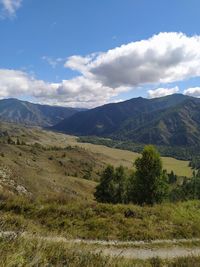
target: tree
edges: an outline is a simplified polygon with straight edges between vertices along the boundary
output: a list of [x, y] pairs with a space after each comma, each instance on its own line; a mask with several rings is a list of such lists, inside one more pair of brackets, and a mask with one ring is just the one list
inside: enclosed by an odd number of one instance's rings
[[167, 187], [166, 176], [162, 168], [162, 162], [159, 154], [153, 145], [149, 145], [144, 148], [141, 159], [140, 157], [135, 161], [135, 165], [136, 169], [135, 176], [134, 194], [133, 199], [137, 204], [149, 204], [153, 205], [153, 204], [161, 202], [165, 196], [167, 191]]
[[125, 170], [123, 166], [119, 166], [121, 167], [116, 168], [114, 178], [114, 202], [117, 203], [126, 203], [127, 201], [127, 176]]
[[124, 167], [123, 166], [117, 167], [119, 168], [114, 169], [114, 167], [110, 165], [109, 164], [102, 174], [100, 181], [100, 184], [96, 187], [96, 191], [94, 195], [97, 201], [107, 203], [115, 203], [113, 204], [120, 203], [127, 203], [127, 175]]
[[114, 176], [114, 167], [110, 165], [109, 164], [103, 172], [101, 176], [99, 185], [97, 185], [96, 190], [96, 191], [94, 194], [95, 197], [97, 201], [105, 203], [113, 203], [114, 193], [115, 195]]
[[177, 175], [173, 173], [175, 172], [171, 171], [172, 172], [168, 174], [169, 183], [172, 184], [177, 182]]

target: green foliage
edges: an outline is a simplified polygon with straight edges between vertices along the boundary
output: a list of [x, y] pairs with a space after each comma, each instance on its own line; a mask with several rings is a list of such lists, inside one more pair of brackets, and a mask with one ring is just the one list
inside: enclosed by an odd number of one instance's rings
[[162, 164], [160, 156], [156, 149], [150, 145], [144, 148], [142, 155], [142, 157], [137, 159], [135, 163], [136, 168], [135, 179], [134, 194], [133, 199], [135, 203], [142, 204], [153, 204], [162, 202], [162, 201], [166, 195], [167, 189], [166, 176], [162, 169]]
[[168, 177], [168, 180], [170, 184], [173, 184], [177, 182], [177, 178], [178, 178], [176, 174], [172, 171], [168, 174], [167, 173]]
[[[123, 203], [134, 202], [138, 204], [153, 204], [158, 203], [162, 201], [166, 195], [167, 191], [167, 174], [162, 169], [162, 164], [160, 156], [156, 150], [153, 146], [146, 146], [143, 152], [142, 157], [137, 159], [135, 163], [136, 168], [136, 172], [128, 176], [125, 171], [124, 167], [121, 166], [115, 169], [110, 165], [105, 169], [102, 175], [100, 180], [100, 184], [96, 188], [95, 197], [97, 201], [105, 203]], [[171, 175], [175, 176], [173, 172]]]
[[96, 187], [96, 191], [94, 195], [97, 201], [104, 203], [112, 203], [115, 189], [114, 186], [114, 167], [110, 165], [109, 164], [105, 170], [104, 170], [100, 179], [100, 184]]
[[194, 169], [198, 169], [196, 170], [200, 169], [200, 156], [193, 156], [189, 164], [190, 167]]
[[120, 203], [127, 203], [128, 198], [127, 193], [127, 185], [128, 179], [125, 168], [123, 166], [117, 167], [119, 168], [114, 169], [114, 167], [110, 165], [108, 165], [106, 169], [102, 173], [99, 185], [96, 187], [96, 191], [94, 195], [97, 201], [104, 203], [115, 203], [113, 204]]
[[200, 173], [199, 171], [196, 175], [195, 173], [193, 178], [189, 180], [185, 179], [182, 184], [176, 187], [171, 191], [170, 196], [170, 200], [173, 201], [182, 201], [196, 199], [200, 199]]
[[119, 166], [121, 167], [116, 168], [114, 178], [115, 189], [114, 196], [114, 202], [117, 203], [126, 203], [128, 198], [127, 193], [127, 184], [128, 180], [127, 175], [123, 166]]

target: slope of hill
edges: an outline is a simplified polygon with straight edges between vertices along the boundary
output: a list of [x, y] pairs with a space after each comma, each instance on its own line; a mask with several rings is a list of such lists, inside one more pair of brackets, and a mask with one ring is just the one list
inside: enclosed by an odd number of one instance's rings
[[[96, 154], [79, 147], [73, 147], [66, 143], [62, 146], [56, 146], [56, 141], [53, 143], [48, 137], [48, 133], [41, 131], [43, 130], [32, 128], [27, 128], [17, 125], [0, 123], [0, 133], [2, 130], [9, 133], [9, 138], [13, 141], [9, 143], [6, 142], [6, 135], [0, 135], [0, 199], [2, 192], [8, 192], [13, 194], [26, 195], [34, 197], [54, 197], [56, 198], [63, 195], [69, 199], [92, 199], [96, 182], [91, 180], [99, 180], [99, 174], [105, 165], [101, 158]], [[37, 141], [43, 139], [39, 137], [43, 137], [50, 145], [45, 145], [45, 141], [39, 144]], [[17, 145], [17, 140], [19, 140]]]
[[[118, 132], [114, 134], [116, 138], [122, 138], [132, 140], [139, 143], [151, 143], [159, 145], [191, 146], [200, 145], [200, 103], [199, 99], [190, 98], [173, 107], [166, 109], [160, 111], [159, 113], [155, 112], [147, 114], [144, 116], [140, 115], [138, 118], [134, 118], [127, 121], [125, 123]], [[143, 118], [143, 122], [139, 123], [137, 122], [142, 120]]]
[[0, 100], [0, 121], [19, 123], [26, 125], [37, 126], [51, 126], [61, 121], [66, 118], [68, 118], [81, 110], [80, 109], [52, 106], [35, 104], [25, 101], [21, 101], [17, 99], [2, 99], [4, 100]]
[[200, 118], [199, 114], [200, 106], [200, 101], [199, 99], [179, 94], [153, 99], [135, 98], [121, 103], [104, 105], [104, 106], [83, 112], [78, 113], [69, 118], [62, 121], [53, 127], [53, 129], [71, 134], [82, 135], [93, 135], [113, 138], [123, 140], [129, 140], [141, 143], [151, 143], [159, 145], [179, 145], [183, 146], [200, 144]]
[[[11, 123], [0, 123], [0, 170], [5, 167], [9, 170], [10, 179], [8, 179], [9, 183], [11, 178], [16, 188], [19, 184], [19, 190], [23, 186], [26, 190], [34, 195], [43, 196], [47, 194], [67, 192], [67, 195], [77, 198], [86, 196], [89, 189], [91, 193], [95, 186], [95, 182], [89, 181], [84, 179], [94, 180], [97, 181], [102, 170], [107, 164], [111, 164], [117, 167], [121, 165], [129, 169], [133, 169], [133, 163], [140, 154], [124, 150], [116, 149], [98, 145], [78, 142], [76, 137], [54, 132], [46, 131], [39, 128], [31, 128], [25, 127]], [[188, 165], [188, 161], [177, 160], [169, 157], [163, 157], [163, 166], [169, 173], [173, 170], [177, 175], [191, 177], [193, 172]], [[7, 144], [8, 136], [16, 143], [18, 139], [22, 145]], [[1, 178], [0, 176], [0, 186], [1, 184]]]

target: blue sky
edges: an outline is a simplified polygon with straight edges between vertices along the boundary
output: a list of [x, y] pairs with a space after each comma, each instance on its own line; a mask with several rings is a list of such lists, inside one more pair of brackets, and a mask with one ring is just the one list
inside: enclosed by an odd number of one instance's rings
[[[1, 5], [0, 34], [1, 38], [0, 47], [0, 98], [15, 97], [44, 103], [77, 106], [93, 107], [101, 104], [123, 100], [133, 97], [141, 96], [146, 97], [155, 97], [176, 92], [184, 92], [191, 95], [200, 96], [200, 72], [191, 69], [193, 65], [198, 68], [199, 53], [192, 56], [192, 51], [198, 51], [200, 29], [200, 20], [199, 16], [200, 4], [199, 0], [118, 0], [0, 0]], [[183, 52], [173, 66], [169, 64], [163, 69], [163, 73], [158, 73], [160, 58], [164, 60], [169, 54], [176, 56]], [[156, 40], [152, 43], [147, 44], [145, 49], [153, 51], [153, 56], [142, 59], [147, 53], [139, 47], [134, 47], [134, 42], [148, 40], [153, 36], [157, 36]], [[171, 51], [155, 55], [159, 48], [159, 43], [163, 46], [163, 39], [165, 43], [171, 42], [168, 46]], [[117, 47], [132, 44], [129, 56], [128, 47], [117, 51]], [[135, 68], [135, 59], [140, 54], [140, 61]], [[110, 57], [109, 50], [113, 50], [114, 59]], [[185, 60], [186, 53], [191, 55], [190, 59]], [[184, 69], [187, 62], [190, 69]], [[154, 43], [158, 44], [154, 51]], [[162, 33], [169, 33], [165, 37]], [[146, 78], [148, 75], [155, 78]], [[157, 68], [151, 73], [152, 68]], [[101, 58], [105, 53], [105, 59]], [[178, 35], [181, 31], [183, 36]], [[177, 74], [172, 76], [172, 72]]]

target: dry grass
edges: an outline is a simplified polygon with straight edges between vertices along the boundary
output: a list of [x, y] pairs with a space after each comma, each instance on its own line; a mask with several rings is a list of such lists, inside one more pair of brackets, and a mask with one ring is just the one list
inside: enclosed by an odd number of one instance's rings
[[[129, 168], [133, 168], [133, 163], [140, 154], [129, 151], [111, 148], [105, 146], [86, 143], [81, 143], [77, 142], [77, 138], [75, 136], [71, 136], [59, 133], [48, 131], [43, 130], [39, 128], [25, 128], [18, 126], [14, 126], [10, 124], [5, 124], [4, 128], [8, 131], [10, 130], [11, 134], [16, 134], [23, 136], [24, 141], [28, 143], [33, 143], [37, 142], [45, 146], [54, 146], [65, 147], [69, 145], [76, 146], [83, 148], [90, 152], [98, 154], [98, 161], [108, 164], [109, 163], [115, 166], [123, 165]], [[177, 160], [173, 158], [167, 157], [163, 157], [163, 164], [164, 168], [168, 170], [168, 172], [174, 171], [177, 175], [191, 177], [192, 175], [192, 169], [188, 166], [189, 162], [187, 161]]]
[[[132, 152], [125, 150], [116, 149], [107, 147], [102, 145], [96, 145], [88, 143], [81, 143], [77, 142], [77, 138], [75, 136], [71, 136], [59, 133], [50, 132], [42, 131], [37, 131], [38, 136], [38, 140], [42, 143], [47, 145], [51, 144], [55, 144], [62, 147], [68, 144], [74, 146], [78, 146], [92, 152], [98, 153], [102, 158], [105, 163], [109, 163], [115, 166], [123, 165], [129, 168], [133, 168], [133, 163], [140, 154]], [[190, 161], [185, 161], [179, 160], [169, 157], [162, 157], [163, 162], [163, 166], [169, 173], [172, 169], [178, 176], [183, 176], [192, 177], [192, 169], [188, 166]]]

